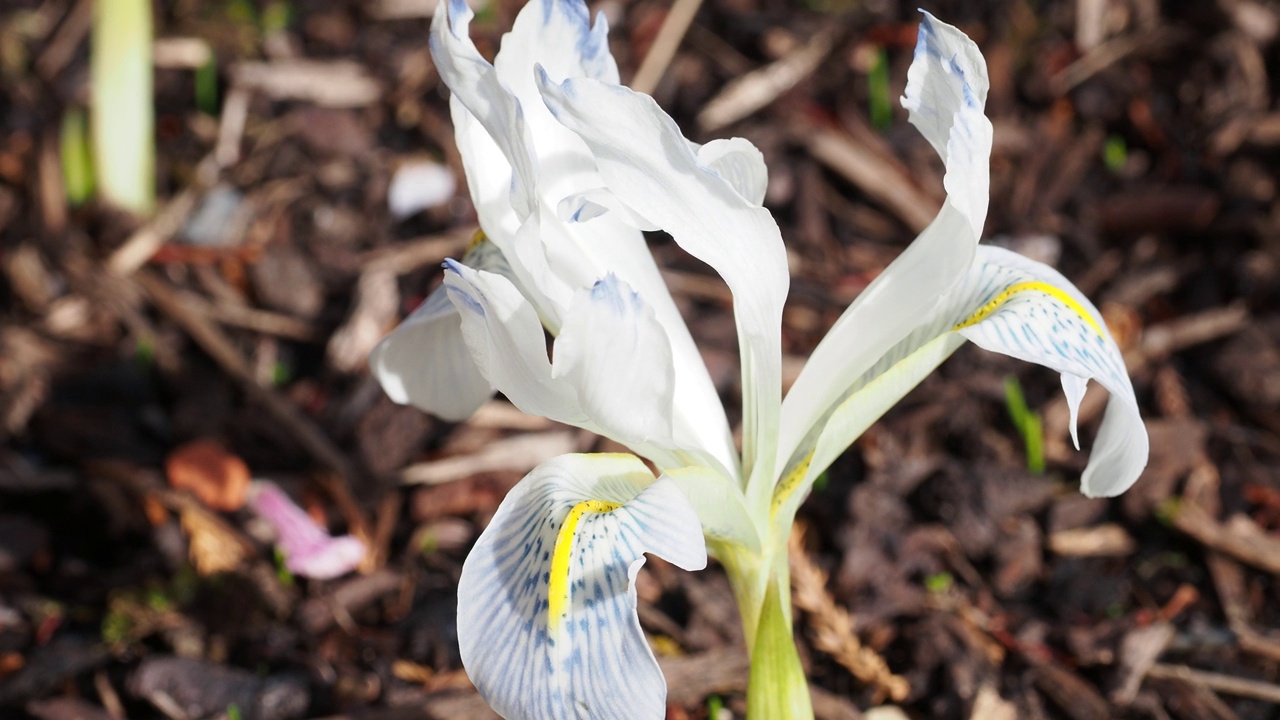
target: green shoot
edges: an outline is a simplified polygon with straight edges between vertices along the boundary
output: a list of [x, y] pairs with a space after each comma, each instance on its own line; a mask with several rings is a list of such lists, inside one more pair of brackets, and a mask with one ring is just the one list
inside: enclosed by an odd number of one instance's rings
[[951, 590], [954, 585], [954, 580], [951, 574], [946, 572], [940, 572], [928, 576], [925, 580], [925, 588], [930, 594], [937, 595], [945, 594]]
[[288, 1], [276, 0], [267, 4], [262, 11], [261, 22], [262, 30], [265, 35], [270, 35], [287, 30], [293, 16], [293, 10]]
[[883, 46], [875, 46], [874, 51], [874, 61], [868, 72], [868, 81], [869, 111], [871, 122], [876, 129], [882, 131], [888, 128], [892, 122], [892, 97], [890, 85], [887, 54]]
[[1017, 378], [1009, 375], [1005, 380], [1006, 405], [1012, 422], [1024, 440], [1027, 467], [1030, 472], [1037, 475], [1045, 473], [1045, 466], [1043, 432], [1041, 419], [1039, 415], [1029, 409]]
[[1115, 135], [1109, 135], [1106, 139], [1103, 149], [1103, 160], [1106, 167], [1114, 173], [1118, 173], [1123, 170], [1127, 162], [1127, 147], [1125, 141], [1122, 137]]
[[277, 578], [281, 584], [286, 587], [292, 587], [295, 583], [295, 579], [293, 575], [286, 565], [286, 559], [282, 551], [278, 547], [273, 549], [273, 557], [276, 569]]
[[97, 0], [94, 5], [90, 70], [92, 104], [91, 127], [97, 188], [103, 199], [125, 210], [141, 215], [149, 214], [154, 206], [154, 128], [151, 6], [149, 0]]
[[194, 77], [195, 89], [195, 100], [198, 111], [213, 117], [218, 115], [217, 61], [215, 54], [211, 53], [208, 61], [196, 70]]
[[85, 112], [78, 108], [70, 108], [64, 113], [60, 136], [61, 166], [65, 193], [70, 205], [77, 206], [88, 201], [94, 191], [93, 168], [88, 137]]

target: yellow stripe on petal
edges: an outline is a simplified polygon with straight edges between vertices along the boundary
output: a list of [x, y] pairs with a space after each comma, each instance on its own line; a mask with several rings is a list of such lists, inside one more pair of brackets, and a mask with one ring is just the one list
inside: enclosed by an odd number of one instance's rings
[[950, 329], [957, 331], [972, 326], [986, 319], [1019, 293], [1035, 291], [1049, 295], [1061, 302], [1084, 321], [1101, 337], [1105, 338], [1106, 334], [1090, 312], [1069, 294], [1057, 286], [1041, 281], [1023, 281], [1010, 286], [965, 319]]
[[774, 489], [772, 504], [772, 511], [776, 514], [778, 510], [797, 489], [805, 478], [814, 454], [811, 450], [791, 471], [787, 473]]
[[477, 230], [468, 243], [466, 248], [466, 252], [470, 252], [478, 247], [488, 240], [486, 235], [483, 230]]
[[551, 632], [556, 631], [569, 603], [570, 588], [569, 581], [570, 563], [577, 526], [584, 515], [588, 513], [609, 513], [623, 506], [619, 503], [597, 500], [586, 500], [576, 504], [567, 515], [557, 535], [553, 551], [548, 588], [548, 627]]

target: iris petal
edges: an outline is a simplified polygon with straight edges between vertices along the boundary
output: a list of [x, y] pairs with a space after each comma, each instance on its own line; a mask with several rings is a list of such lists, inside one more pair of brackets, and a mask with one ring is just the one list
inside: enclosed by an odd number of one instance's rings
[[799, 447], [774, 497], [779, 516], [789, 518], [815, 478], [868, 427], [967, 340], [987, 349], [1058, 370], [1072, 414], [1071, 433], [1076, 438], [1075, 418], [1088, 379], [1095, 379], [1112, 394], [1081, 483], [1082, 493], [1091, 496], [1112, 496], [1124, 491], [1136, 480], [1147, 461], [1148, 439], [1122, 356], [1096, 308], [1061, 274], [1045, 265], [999, 247], [979, 247], [974, 265], [959, 284], [924, 322], [881, 358], [840, 397], [827, 423], [811, 431]]
[[666, 685], [638, 622], [633, 581], [648, 552], [690, 571], [706, 565], [706, 550], [696, 517], [671, 479], [655, 479], [642, 462], [630, 455], [567, 455], [537, 467], [509, 493], [465, 562], [459, 585], [458, 633], [464, 666], [479, 691], [496, 711], [509, 719], [616, 718], [663, 718]]
[[783, 402], [779, 456], [794, 460], [803, 436], [824, 425], [835, 407], [834, 401], [925, 318], [970, 268], [987, 212], [992, 125], [982, 113], [987, 91], [987, 72], [979, 49], [961, 31], [925, 13], [903, 103], [910, 111], [910, 119], [935, 148], [946, 164], [944, 183], [948, 197], [937, 217], [900, 256], [884, 270], [840, 317], [811, 356]]

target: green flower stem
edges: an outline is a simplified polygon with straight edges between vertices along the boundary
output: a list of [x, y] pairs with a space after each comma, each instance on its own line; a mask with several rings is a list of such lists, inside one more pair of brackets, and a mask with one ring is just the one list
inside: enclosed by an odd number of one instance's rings
[[784, 535], [783, 541], [770, 543], [768, 556], [746, 553], [734, 548], [718, 547], [715, 552], [725, 567], [739, 607], [751, 660], [748, 693], [748, 720], [804, 720], [813, 718], [809, 689], [793, 636], [789, 572]]

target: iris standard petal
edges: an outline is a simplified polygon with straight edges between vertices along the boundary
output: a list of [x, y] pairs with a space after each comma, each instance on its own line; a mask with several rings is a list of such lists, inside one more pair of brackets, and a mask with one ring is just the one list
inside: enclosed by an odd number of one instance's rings
[[525, 412], [577, 425], [586, 423], [570, 387], [553, 379], [542, 325], [534, 309], [508, 279], [495, 273], [470, 268], [450, 259], [446, 264], [445, 283], [450, 299], [460, 314], [463, 339], [480, 372], [515, 405]]
[[408, 404], [452, 422], [460, 422], [471, 416], [493, 393], [493, 388], [476, 367], [463, 340], [459, 315], [447, 296], [447, 290], [441, 285], [393, 331], [381, 340], [369, 356], [370, 369], [390, 399], [399, 404]]
[[713, 139], [696, 150], [698, 163], [702, 166], [712, 170], [733, 187], [744, 200], [753, 205], [762, 205], [767, 188], [768, 177], [763, 155], [752, 143], [743, 138]]
[[543, 98], [557, 119], [575, 132], [589, 145], [606, 186], [631, 209], [668, 232], [683, 249], [713, 267], [724, 279], [732, 291], [742, 359], [744, 399], [744, 434], [743, 465], [756, 485], [771, 483], [780, 399], [781, 313], [789, 283], [785, 252], [778, 229], [769, 212], [747, 200], [716, 171], [702, 165], [676, 125], [649, 96], [588, 79], [570, 79], [559, 85], [544, 73], [540, 77]]
[[566, 455], [538, 466], [508, 494], [465, 562], [459, 584], [458, 637], [464, 666], [481, 694], [497, 712], [510, 719], [559, 720], [566, 718], [663, 718], [667, 687], [638, 622], [633, 581], [648, 552], [689, 571], [705, 568], [706, 550], [696, 516], [670, 479], [655, 479], [642, 462], [630, 455]]
[[779, 457], [795, 459], [796, 449], [807, 434], [822, 427], [835, 408], [833, 401], [846, 395], [848, 388], [935, 309], [941, 297], [961, 279], [970, 267], [987, 211], [992, 125], [981, 112], [988, 88], [984, 59], [974, 44], [957, 29], [925, 14], [904, 100], [911, 112], [911, 122], [928, 138], [947, 164], [943, 183], [949, 194], [938, 216], [905, 251], [867, 287], [837, 321], [812, 354], [783, 403]]
[[1146, 465], [1149, 442], [1122, 356], [1096, 308], [1061, 274], [1047, 266], [1002, 248], [980, 246], [974, 264], [961, 282], [923, 323], [882, 357], [839, 398], [834, 411], [824, 425], [811, 431], [797, 449], [775, 494], [776, 515], [788, 521], [816, 477], [869, 426], [968, 339], [987, 349], [1049, 367], [1060, 372], [1071, 415], [1071, 433], [1076, 438], [1075, 418], [1088, 379], [1097, 379], [1112, 395], [1081, 482], [1082, 492], [1091, 497], [1116, 495], [1131, 486]]
[[[371, 370], [388, 396], [396, 403], [411, 405], [449, 421], [459, 422], [468, 418], [493, 394], [493, 387], [476, 366], [463, 339], [460, 317], [443, 285], [435, 290], [398, 326], [378, 343], [370, 355], [369, 362]], [[463, 262], [471, 267], [509, 275], [510, 268], [500, 250], [481, 235], [467, 250]]]
[[464, 0], [441, 0], [432, 21], [430, 36], [431, 53], [440, 76], [453, 93], [452, 97], [462, 104], [484, 129], [501, 152], [511, 170], [509, 197], [518, 217], [523, 218], [532, 210], [537, 177], [536, 161], [528, 150], [527, 128], [520, 105], [514, 96], [503, 87], [494, 68], [480, 54], [469, 37], [469, 24], [474, 14]]
[[634, 290], [610, 273], [588, 290], [579, 291], [573, 301], [554, 347], [553, 376], [574, 388], [583, 412], [612, 436], [629, 445], [652, 442], [673, 445], [674, 365], [666, 332], [656, 319], [652, 309]]

